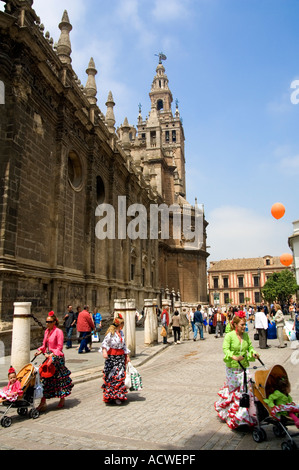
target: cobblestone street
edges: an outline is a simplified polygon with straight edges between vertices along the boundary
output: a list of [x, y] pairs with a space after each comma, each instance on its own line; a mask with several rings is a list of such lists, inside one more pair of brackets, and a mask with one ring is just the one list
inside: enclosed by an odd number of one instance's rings
[[[218, 418], [213, 406], [225, 378], [225, 368], [222, 359], [222, 339], [206, 334], [204, 341], [189, 341], [176, 345], [172, 344], [138, 369], [142, 376], [143, 388], [142, 392], [129, 392], [128, 402], [121, 406], [113, 405], [105, 405], [102, 401], [101, 378], [76, 384], [63, 410], [56, 409], [57, 401], [49, 401], [47, 411], [43, 413], [35, 420], [19, 417], [14, 409], [13, 422], [10, 428], [0, 428], [0, 450], [36, 450], [52, 448], [50, 450], [161, 450], [183, 451], [202, 450], [279, 450], [283, 439], [275, 437], [270, 426], [266, 428], [267, 440], [260, 444], [254, 443], [250, 430], [232, 431]], [[278, 363], [286, 368], [292, 384], [292, 395], [294, 400], [298, 402], [298, 366], [291, 363], [289, 359], [293, 351], [290, 347], [281, 350], [276, 348], [277, 340], [272, 340], [270, 349], [263, 351], [262, 358], [268, 369]], [[259, 350], [255, 341], [254, 346]]]

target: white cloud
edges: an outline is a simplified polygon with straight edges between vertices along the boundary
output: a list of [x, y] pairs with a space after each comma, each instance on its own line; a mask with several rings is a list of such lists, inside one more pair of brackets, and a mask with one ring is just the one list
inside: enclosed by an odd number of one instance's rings
[[293, 176], [299, 174], [299, 155], [298, 155], [294, 157], [287, 157], [282, 159], [280, 163], [280, 167], [284, 172], [288, 173]]
[[190, 16], [190, 0], [169, 0], [165, 1], [155, 0], [154, 4], [154, 8], [152, 14], [156, 21], [163, 22], [167, 22], [178, 20], [184, 20]]
[[288, 239], [291, 230], [289, 224], [281, 220], [278, 221], [271, 216], [265, 217], [251, 209], [245, 208], [238, 206], [222, 206], [212, 211], [207, 217], [209, 224], [207, 231], [208, 238], [207, 243], [211, 248], [207, 250], [211, 255], [208, 261], [218, 261], [222, 259], [231, 259], [256, 257], [268, 255], [279, 256], [286, 251], [288, 251]]

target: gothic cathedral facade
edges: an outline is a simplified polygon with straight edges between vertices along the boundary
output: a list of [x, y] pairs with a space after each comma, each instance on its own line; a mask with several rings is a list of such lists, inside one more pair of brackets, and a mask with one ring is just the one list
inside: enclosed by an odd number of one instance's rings
[[[112, 312], [114, 299], [135, 298], [137, 308], [142, 308], [144, 299], [157, 299], [160, 304], [164, 296], [171, 295], [187, 303], [207, 302], [207, 281], [206, 222], [203, 217], [201, 246], [196, 249], [187, 249], [185, 238], [163, 240], [149, 237], [136, 239], [121, 237], [101, 239], [96, 235], [97, 220], [96, 211], [100, 204], [109, 204], [117, 210], [119, 199], [125, 196], [127, 205], [141, 204], [148, 210], [153, 205], [177, 205], [182, 208], [186, 203], [186, 189], [184, 132], [178, 108], [172, 113], [173, 100], [164, 66], [160, 58], [149, 96], [151, 108], [148, 117], [143, 119], [140, 107], [137, 127], [129, 125], [127, 118], [119, 128], [115, 128], [113, 94], [108, 93], [106, 115], [97, 106], [96, 68], [93, 59], [88, 62], [86, 87], [82, 85], [72, 68], [70, 32], [72, 28], [66, 11], [59, 26], [61, 33], [58, 44], [54, 45], [33, 8], [33, 0], [6, 0], [4, 12], [0, 12], [0, 81], [3, 98], [0, 105], [0, 321], [11, 321], [14, 301], [32, 302], [32, 308], [37, 316], [51, 309], [62, 315], [67, 304], [97, 306], [104, 312]], [[190, 208], [194, 218], [195, 207]]]

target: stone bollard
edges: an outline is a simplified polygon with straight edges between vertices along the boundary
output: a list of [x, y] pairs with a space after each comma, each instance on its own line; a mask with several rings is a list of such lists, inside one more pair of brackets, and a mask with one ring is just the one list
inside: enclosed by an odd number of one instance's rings
[[126, 342], [127, 346], [130, 350], [131, 351], [130, 356], [135, 357], [136, 355], [136, 304], [135, 299], [128, 299], [126, 302], [126, 322], [125, 320], [126, 330], [125, 332], [126, 336]]
[[156, 308], [157, 300], [146, 299], [144, 302], [144, 316], [145, 320], [144, 325], [144, 341], [145, 345], [150, 346], [157, 344], [158, 340], [158, 323], [157, 319]]
[[11, 359], [11, 365], [15, 368], [17, 373], [26, 365], [30, 362], [31, 358], [30, 357], [31, 328], [31, 303], [14, 303], [13, 328], [12, 336]]
[[118, 313], [122, 315], [124, 319], [124, 329], [125, 341], [127, 346], [130, 351], [130, 356], [134, 357], [136, 354], [136, 333], [135, 318], [136, 314], [135, 299], [114, 299], [114, 316], [117, 316]]

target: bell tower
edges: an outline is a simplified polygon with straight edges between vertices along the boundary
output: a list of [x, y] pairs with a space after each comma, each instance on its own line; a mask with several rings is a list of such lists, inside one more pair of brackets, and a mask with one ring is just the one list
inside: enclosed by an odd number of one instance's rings
[[185, 167], [185, 150], [184, 145], [185, 139], [183, 127], [178, 106], [178, 101], [176, 101], [176, 110], [174, 114], [172, 110], [173, 96], [169, 86], [169, 81], [162, 61], [166, 61], [166, 57], [162, 52], [158, 55], [159, 61], [149, 95], [151, 102], [151, 109], [147, 118], [144, 120], [141, 114], [141, 104], [139, 107], [139, 112], [137, 128], [137, 137], [131, 147], [131, 156], [136, 165], [141, 168], [144, 175], [151, 186], [155, 190], [160, 194], [168, 205], [187, 201], [182, 201], [186, 196]]
[[159, 63], [156, 70], [156, 75], [153, 81], [151, 91], [149, 95], [151, 100], [151, 107], [156, 109], [159, 112], [167, 113], [171, 114], [171, 105], [173, 101], [173, 97], [171, 92], [169, 88], [169, 81], [167, 76], [165, 73], [165, 69], [163, 65], [162, 60], [166, 60], [166, 56], [161, 53], [159, 55]]

